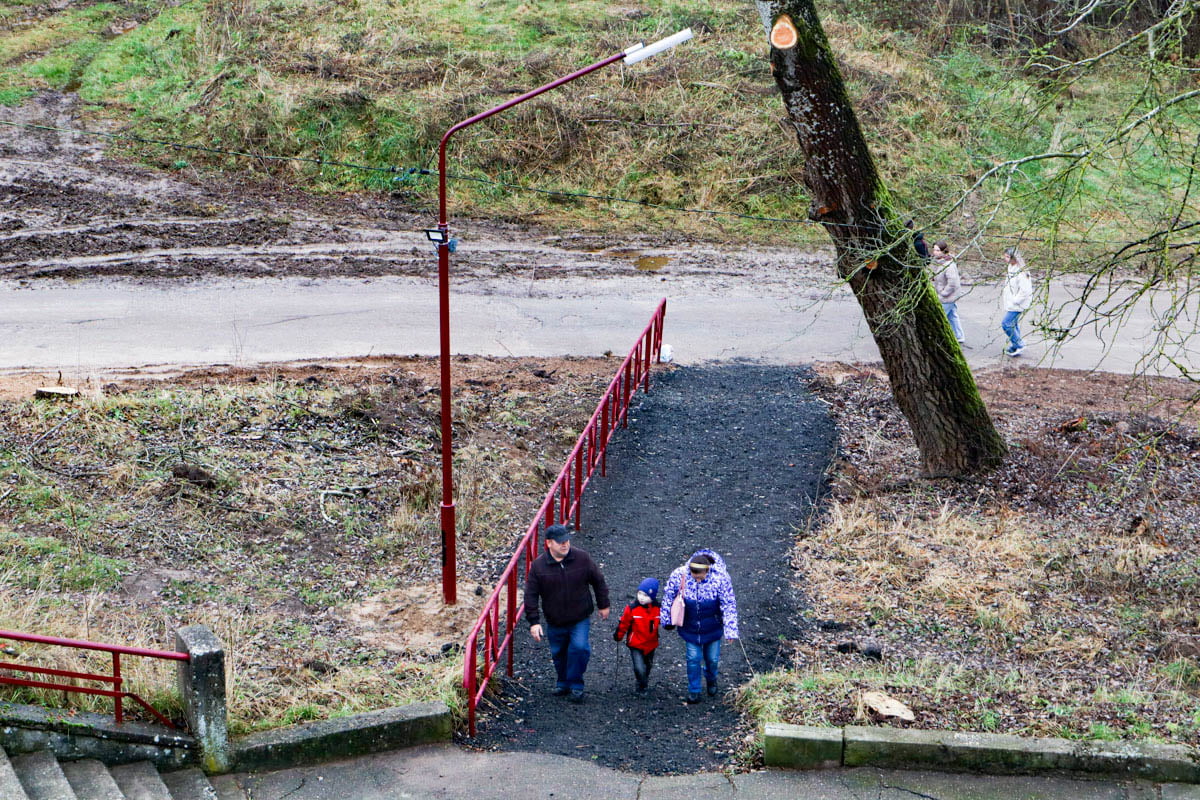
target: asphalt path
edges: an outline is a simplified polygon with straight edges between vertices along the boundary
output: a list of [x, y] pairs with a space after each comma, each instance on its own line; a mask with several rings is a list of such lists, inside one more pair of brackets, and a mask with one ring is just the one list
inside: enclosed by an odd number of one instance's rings
[[744, 774], [706, 773], [672, 776], [656, 776], [612, 770], [585, 760], [547, 754], [472, 752], [450, 745], [430, 745], [303, 768], [235, 775], [237, 783], [258, 800], [325, 800], [332, 797], [359, 800], [393, 800], [397, 798], [456, 800], [601, 800], [736, 800], [743, 797], [758, 800], [909, 800], [920, 797], [929, 800], [1200, 800], [1200, 786], [1176, 784], [1154, 785], [1139, 781], [1074, 780], [1058, 776], [981, 776], [864, 768], [804, 771], [764, 770]]
[[[376, 355], [431, 355], [437, 353], [437, 287], [429, 278], [386, 277], [366, 279], [237, 279], [186, 281], [115, 280], [0, 282], [0, 370], [57, 369], [76, 374], [150, 365], [253, 364], [269, 362]], [[452, 287], [452, 350], [457, 353], [505, 356], [599, 355], [607, 351], [624, 352], [662, 296], [669, 300], [665, 339], [680, 364], [743, 358], [782, 365], [824, 360], [871, 361], [879, 357], [856, 302], [845, 287], [799, 282], [795, 289], [778, 280], [761, 283], [743, 275], [729, 280], [635, 273], [628, 276], [521, 279], [498, 277], [460, 281]], [[1016, 362], [1075, 369], [1174, 374], [1170, 365], [1142, 363], [1157, 331], [1152, 297], [1146, 298], [1119, 328], [1086, 327], [1057, 349], [1026, 327], [1029, 348]], [[966, 357], [975, 369], [1011, 362], [1002, 355], [998, 284], [981, 284], [959, 303], [967, 339]], [[1189, 369], [1200, 369], [1200, 355], [1178, 347], [1172, 356]], [[1054, 303], [1068, 299], [1071, 287], [1058, 287], [1051, 295]], [[1032, 320], [1041, 312], [1037, 306], [1027, 316]]]
[[572, 543], [590, 554], [605, 575], [613, 611], [608, 622], [592, 617], [592, 655], [586, 674], [587, 700], [578, 706], [547, 694], [555, 679], [545, 645], [537, 646], [519, 625], [513, 679], [492, 678], [505, 687], [487, 708], [472, 746], [573, 756], [620, 769], [657, 774], [721, 769], [748, 733], [725, 691], [688, 706], [683, 640], [677, 633], [662, 632], [646, 694], [635, 695], [628, 647], [611, 640], [616, 621], [644, 577], [656, 577], [664, 586], [670, 573], [703, 546], [720, 554], [727, 565], [739, 612], [739, 641], [725, 643], [720, 654], [719, 688], [737, 686], [790, 660], [790, 649], [780, 643], [801, 638], [803, 598], [793, 582], [792, 551], [796, 528], [817, 509], [838, 438], [826, 406], [808, 392], [809, 371], [787, 366], [729, 363], [676, 369], [658, 375], [630, 412], [630, 425], [611, 443], [607, 478], [591, 482], [584, 500], [582, 526]]

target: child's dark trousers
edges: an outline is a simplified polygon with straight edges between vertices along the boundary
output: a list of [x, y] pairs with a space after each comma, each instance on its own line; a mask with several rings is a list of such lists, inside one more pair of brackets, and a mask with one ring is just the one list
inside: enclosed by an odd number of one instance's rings
[[655, 651], [651, 651], [647, 653], [635, 648], [629, 648], [631, 655], [633, 671], [638, 688], [645, 689], [648, 687], [649, 676], [653, 663]]

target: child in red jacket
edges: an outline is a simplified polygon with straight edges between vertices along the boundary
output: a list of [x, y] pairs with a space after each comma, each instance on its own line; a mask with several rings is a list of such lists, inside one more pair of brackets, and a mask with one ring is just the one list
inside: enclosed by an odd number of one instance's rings
[[654, 578], [647, 578], [641, 582], [638, 588], [636, 602], [626, 606], [613, 637], [617, 642], [628, 636], [627, 643], [630, 651], [635, 679], [637, 683], [636, 691], [639, 695], [646, 692], [655, 652], [659, 642], [660, 609], [656, 602], [660, 582]]

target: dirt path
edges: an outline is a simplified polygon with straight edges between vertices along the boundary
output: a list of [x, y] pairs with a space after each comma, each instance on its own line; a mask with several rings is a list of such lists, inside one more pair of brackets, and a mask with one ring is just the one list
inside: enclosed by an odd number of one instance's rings
[[675, 633], [664, 632], [647, 696], [635, 696], [627, 648], [611, 640], [617, 615], [643, 576], [663, 579], [701, 545], [718, 550], [728, 563], [738, 600], [745, 656], [737, 643], [724, 644], [720, 676], [727, 687], [749, 678], [748, 658], [756, 671], [771, 669], [780, 657], [778, 642], [798, 636], [801, 599], [793, 592], [790, 556], [794, 526], [803, 524], [821, 490], [823, 473], [835, 445], [835, 433], [822, 405], [806, 392], [804, 373], [794, 368], [734, 365], [683, 368], [661, 376], [633, 414], [634, 422], [614, 440], [609, 477], [595, 480], [584, 503], [583, 532], [574, 540], [599, 562], [610, 585], [614, 615], [607, 623], [594, 617], [587, 703], [577, 706], [546, 694], [553, 685], [553, 669], [546, 652], [521, 630], [517, 640], [515, 679], [508, 683], [502, 709], [485, 717], [476, 744], [489, 748], [529, 750], [593, 759], [604, 765], [656, 774], [711, 769], [725, 763], [744, 742], [738, 714], [726, 699], [687, 707], [682, 641]]
[[[307, 196], [288, 185], [249, 184], [230, 176], [215, 182], [189, 170], [167, 173], [105, 158], [101, 140], [56, 132], [0, 126], [0, 279], [31, 281], [49, 278], [123, 277], [144, 280], [163, 278], [299, 276], [317, 278], [432, 275], [435, 267], [433, 252], [420, 230], [433, 224], [434, 213], [413, 214], [383, 193], [324, 197]], [[814, 281], [825, 282], [827, 253], [786, 248], [758, 248], [673, 241], [670, 237], [559, 232], [495, 222], [454, 219], [454, 234], [469, 242], [470, 258], [456, 259], [455, 278], [521, 276], [536, 280], [559, 276], [642, 276], [650, 283], [662, 269], [720, 285], [726, 278], [752, 279], [781, 293], [794, 291], [797, 279], [809, 273]], [[73, 96], [46, 92], [17, 108], [0, 107], [0, 120], [70, 128], [82, 127], [75, 117], [77, 102]]]

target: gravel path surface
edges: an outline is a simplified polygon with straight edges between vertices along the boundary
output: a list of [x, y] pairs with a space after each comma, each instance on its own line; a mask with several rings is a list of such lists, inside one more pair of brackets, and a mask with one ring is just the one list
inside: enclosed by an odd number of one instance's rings
[[805, 388], [806, 374], [797, 368], [738, 364], [682, 368], [655, 377], [651, 391], [632, 412], [630, 427], [619, 433], [610, 450], [609, 476], [594, 479], [583, 507], [583, 531], [572, 540], [600, 562], [610, 587], [614, 615], [606, 622], [593, 616], [591, 663], [587, 673], [588, 701], [578, 706], [548, 695], [555, 678], [547, 651], [518, 630], [515, 673], [494, 709], [485, 710], [476, 745], [494, 749], [537, 751], [592, 759], [604, 765], [656, 774], [719, 768], [742, 743], [738, 715], [727, 699], [687, 707], [683, 640], [664, 630], [647, 696], [636, 696], [627, 647], [611, 640], [619, 613], [643, 576], [665, 577], [697, 548], [708, 545], [727, 560], [738, 599], [743, 646], [727, 642], [722, 650], [721, 683], [728, 688], [749, 678], [747, 658], [757, 672], [775, 666], [781, 639], [797, 637], [802, 599], [792, 590], [790, 558], [794, 525], [803, 524], [823, 490], [823, 473], [836, 445], [835, 431], [822, 406]]

